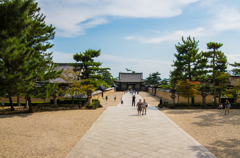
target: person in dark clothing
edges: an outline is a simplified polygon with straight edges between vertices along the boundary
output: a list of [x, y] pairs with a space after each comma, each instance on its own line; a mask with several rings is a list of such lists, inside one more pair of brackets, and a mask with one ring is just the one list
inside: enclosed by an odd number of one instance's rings
[[107, 102], [108, 98], [106, 95], [106, 100]]
[[135, 97], [136, 99], [135, 95], [133, 95], [132, 100], [132, 106], [135, 106]]
[[163, 107], [161, 106], [164, 104], [161, 96], [160, 100], [159, 107]]

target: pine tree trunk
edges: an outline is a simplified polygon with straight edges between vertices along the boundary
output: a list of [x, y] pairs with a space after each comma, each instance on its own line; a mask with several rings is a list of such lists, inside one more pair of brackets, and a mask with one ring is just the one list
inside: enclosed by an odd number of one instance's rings
[[206, 106], [206, 95], [204, 94], [202, 94], [202, 108], [205, 108]]
[[29, 113], [33, 113], [33, 108], [31, 103], [31, 99], [32, 98], [28, 97], [28, 101], [29, 109]]
[[11, 108], [11, 111], [15, 111], [15, 109], [13, 105], [12, 98], [10, 95], [9, 100]]
[[179, 98], [180, 94], [178, 92], [178, 104], [179, 102]]
[[192, 96], [191, 101], [192, 106], [194, 106], [194, 96], [193, 98]]
[[20, 106], [20, 98], [21, 97], [17, 96], [17, 106]]
[[29, 98], [25, 97], [25, 108], [28, 108], [28, 99]]
[[74, 103], [74, 95], [72, 98], [72, 106]]
[[221, 103], [221, 91], [219, 94], [219, 106]]
[[214, 103], [216, 106], [216, 92], [215, 79], [215, 48], [214, 50], [213, 63], [213, 79], [214, 93]]

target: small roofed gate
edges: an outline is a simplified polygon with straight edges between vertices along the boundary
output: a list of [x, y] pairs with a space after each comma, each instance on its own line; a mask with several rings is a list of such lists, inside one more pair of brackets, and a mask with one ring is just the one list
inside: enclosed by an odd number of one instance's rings
[[142, 83], [146, 82], [143, 78], [142, 80], [143, 74], [141, 73], [119, 73], [119, 79], [114, 81], [119, 83], [119, 88], [118, 86], [117, 91], [122, 91], [126, 90], [131, 89], [139, 91], [141, 90], [143, 86]]

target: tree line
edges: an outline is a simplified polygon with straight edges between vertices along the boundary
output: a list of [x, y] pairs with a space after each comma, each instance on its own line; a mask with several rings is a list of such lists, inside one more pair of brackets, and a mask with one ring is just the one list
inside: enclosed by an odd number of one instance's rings
[[[65, 78], [70, 76], [62, 76], [63, 69], [59, 71], [56, 69], [57, 65], [53, 63], [52, 56], [52, 52], [48, 52], [46, 51], [54, 46], [49, 42], [55, 38], [55, 27], [45, 24], [45, 16], [41, 13], [37, 3], [33, 0], [2, 0], [0, 3], [0, 77], [0, 85], [1, 89], [0, 93], [0, 97], [8, 97], [11, 106], [11, 110], [15, 110], [13, 106], [12, 97], [14, 96], [18, 96], [18, 105], [19, 103], [19, 96], [25, 96], [25, 98], [28, 102], [29, 108], [29, 112], [33, 112], [31, 101], [31, 97], [46, 99], [53, 95], [59, 87], [57, 86], [60, 84], [49, 82], [52, 80], [60, 77]], [[74, 68], [72, 75], [76, 72], [81, 72], [76, 75], [74, 79], [65, 90], [66, 93], [74, 95], [80, 92], [83, 93], [91, 92], [98, 86], [102, 84], [106, 86], [113, 83], [113, 78], [108, 68], [101, 68], [102, 62], [95, 62], [94, 59], [100, 55], [100, 50], [95, 50], [89, 49], [82, 53], [76, 53], [73, 57], [76, 62], [71, 64]]]
[[[218, 95], [220, 103], [221, 101], [220, 97], [224, 95], [224, 96], [232, 98], [236, 101], [238, 96], [238, 93], [240, 89], [240, 85], [239, 81], [235, 86], [229, 86], [230, 82], [230, 74], [227, 70], [227, 64], [233, 66], [234, 68], [231, 72], [234, 75], [240, 75], [240, 63], [236, 62], [228, 64], [226, 56], [220, 49], [223, 45], [222, 43], [210, 42], [206, 44], [209, 51], [203, 51], [199, 52], [198, 44], [199, 42], [189, 36], [185, 40], [182, 36], [182, 43], [179, 42], [175, 47], [177, 52], [173, 55], [177, 58], [173, 62], [172, 66], [174, 71], [170, 71], [170, 76], [169, 81], [171, 82], [166, 83], [166, 78], [163, 83], [161, 82], [162, 85], [168, 85], [167, 87], [177, 91], [179, 95], [181, 95], [186, 98], [191, 98], [191, 103], [194, 104], [194, 98], [197, 94], [201, 94], [203, 98], [203, 106], [207, 105], [206, 104], [206, 97], [209, 92], [212, 92], [214, 96], [214, 103], [217, 104], [216, 96]], [[159, 84], [160, 79], [160, 72], [150, 74], [146, 79], [148, 84]]]

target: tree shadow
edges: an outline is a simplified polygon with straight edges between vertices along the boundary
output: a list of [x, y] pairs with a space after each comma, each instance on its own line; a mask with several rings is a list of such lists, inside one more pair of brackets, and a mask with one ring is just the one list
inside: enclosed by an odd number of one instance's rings
[[133, 114], [131, 115], [127, 115], [130, 116], [143, 116], [140, 114]]
[[239, 158], [240, 156], [240, 140], [238, 139], [227, 139], [227, 141], [218, 140], [211, 144], [205, 147], [216, 156], [219, 158], [226, 158], [224, 157], [231, 158]]
[[6, 114], [4, 114], [0, 115], [0, 119], [8, 118], [19, 117], [24, 118], [29, 116], [33, 114], [34, 113], [22, 112], [21, 113], [9, 114], [4, 115]]
[[216, 112], [210, 113], [206, 113], [202, 115], [201, 115], [194, 117], [201, 120], [197, 122], [193, 122], [193, 124], [200, 126], [222, 126], [223, 124], [236, 125], [240, 125], [240, 117], [239, 115], [240, 111], [235, 113], [233, 113], [229, 115], [224, 115], [224, 111], [218, 112], [214, 111]]
[[199, 113], [203, 112], [202, 109], [197, 110], [193, 109], [174, 109], [164, 108], [160, 108], [160, 110], [165, 110], [166, 112], [166, 114], [188, 114]]

